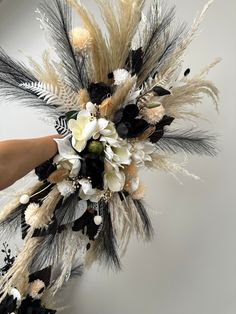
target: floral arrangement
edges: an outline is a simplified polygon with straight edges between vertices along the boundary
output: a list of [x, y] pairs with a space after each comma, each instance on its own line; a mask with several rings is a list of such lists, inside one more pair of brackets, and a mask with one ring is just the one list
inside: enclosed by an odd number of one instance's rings
[[[158, 169], [174, 174], [178, 173], [191, 174], [180, 165], [173, 161], [172, 157], [175, 153], [216, 155], [215, 138], [205, 131], [177, 127], [176, 121], [196, 119], [200, 115], [191, 109], [201, 102], [204, 95], [211, 97], [217, 109], [218, 91], [214, 84], [205, 78], [210, 69], [218, 63], [219, 58], [196, 75], [191, 76], [190, 69], [183, 69], [183, 55], [197, 33], [200, 24], [208, 8], [213, 1], [209, 1], [189, 29], [185, 24], [172, 28], [176, 8], [167, 8], [158, 1], [154, 1], [149, 12], [144, 14], [145, 0], [95, 0], [102, 15], [107, 31], [104, 35], [93, 17], [81, 3], [74, 0], [53, 0], [44, 2], [36, 12], [42, 28], [51, 39], [52, 49], [43, 53], [41, 65], [29, 57], [30, 68], [10, 58], [4, 51], [0, 49], [0, 97], [20, 100], [23, 104], [37, 109], [55, 120], [55, 128], [62, 137], [55, 140], [58, 146], [58, 154], [35, 169], [36, 181], [13, 201], [8, 203], [0, 212], [0, 228], [4, 231], [14, 230], [20, 225], [25, 245], [2, 274], [0, 292], [0, 313], [57, 313], [52, 308], [52, 298], [72, 276], [79, 275], [97, 260], [120, 269], [120, 254], [125, 252], [131, 235], [135, 233], [140, 239], [147, 240], [152, 239], [153, 229], [143, 198], [145, 189], [138, 172], [141, 168]], [[72, 27], [72, 8], [79, 15], [84, 27]]]

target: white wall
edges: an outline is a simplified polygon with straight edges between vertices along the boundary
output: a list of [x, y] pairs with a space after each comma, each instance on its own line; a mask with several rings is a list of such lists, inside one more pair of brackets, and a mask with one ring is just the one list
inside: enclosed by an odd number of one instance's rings
[[[217, 158], [190, 158], [188, 169], [201, 177], [203, 182], [198, 182], [188, 178], [182, 178], [183, 186], [166, 174], [149, 172], [144, 175], [148, 189], [147, 198], [151, 208], [157, 212], [153, 217], [156, 233], [154, 241], [148, 245], [139, 244], [134, 240], [130, 245], [128, 253], [123, 262], [123, 272], [119, 274], [108, 273], [105, 269], [94, 268], [86, 274], [80, 282], [75, 282], [62, 293], [64, 305], [73, 306], [62, 313], [75, 314], [122, 314], [235, 314], [236, 310], [236, 244], [235, 167], [236, 106], [234, 94], [235, 90], [236, 50], [235, 21], [236, 4], [234, 0], [216, 0], [202, 26], [203, 31], [191, 46], [186, 57], [186, 66], [191, 66], [193, 73], [218, 56], [223, 57], [223, 62], [208, 76], [215, 81], [221, 92], [220, 116], [215, 113], [208, 98], [202, 105], [202, 110], [211, 122], [200, 122], [200, 127], [206, 127], [220, 134], [219, 145], [222, 151]], [[38, 57], [42, 47], [42, 36], [32, 14], [37, 0], [5, 0], [0, 6], [0, 43], [11, 55], [21, 57], [17, 50], [23, 50], [26, 54]], [[0, 103], [0, 139], [30, 137], [49, 134], [54, 132], [52, 127], [48, 127], [39, 120], [35, 112], [18, 108], [11, 104]], [[206, 0], [176, 0], [178, 20], [192, 21], [196, 12], [202, 8]], [[87, 4], [92, 5], [92, 0], [86, 0]]]

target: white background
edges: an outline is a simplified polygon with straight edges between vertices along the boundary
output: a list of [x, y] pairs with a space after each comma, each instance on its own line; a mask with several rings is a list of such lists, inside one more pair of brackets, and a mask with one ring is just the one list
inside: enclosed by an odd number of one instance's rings
[[[152, 217], [156, 233], [154, 241], [147, 246], [133, 240], [123, 261], [123, 272], [115, 274], [104, 269], [95, 267], [61, 293], [62, 303], [70, 308], [61, 313], [80, 314], [202, 314], [236, 314], [236, 245], [235, 164], [236, 108], [235, 95], [236, 51], [235, 20], [236, 4], [235, 0], [216, 0], [201, 28], [202, 32], [191, 46], [186, 56], [186, 67], [191, 67], [193, 74], [220, 55], [223, 59], [222, 63], [213, 70], [209, 76], [219, 88], [221, 93], [220, 114], [218, 116], [207, 98], [200, 107], [210, 122], [199, 121], [199, 127], [208, 128], [220, 134], [219, 145], [221, 152], [217, 158], [190, 158], [188, 169], [201, 177], [202, 181], [195, 181], [190, 178], [181, 178], [183, 186], [170, 176], [159, 172], [148, 172], [144, 174], [147, 191], [147, 200], [155, 213]], [[23, 55], [19, 50], [23, 51], [25, 55], [31, 55], [38, 59], [44, 45], [43, 36], [33, 13], [39, 1], [33, 0], [4, 0], [0, 6], [0, 46], [4, 47], [12, 56], [22, 59]], [[46, 125], [38, 118], [37, 112], [10, 104], [2, 102], [0, 106], [0, 139], [36, 137], [54, 133], [53, 128]], [[190, 24], [197, 11], [203, 7], [205, 0], [176, 0], [178, 21], [186, 20]], [[92, 0], [86, 1], [92, 7]], [[14, 249], [15, 240], [10, 243]]]

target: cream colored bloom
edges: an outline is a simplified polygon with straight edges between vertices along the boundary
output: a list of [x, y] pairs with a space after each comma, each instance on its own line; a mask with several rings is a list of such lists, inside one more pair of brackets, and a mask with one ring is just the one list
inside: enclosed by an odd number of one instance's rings
[[73, 137], [72, 138], [72, 144], [75, 149], [79, 152], [83, 151], [87, 145], [87, 141], [96, 133], [97, 127], [97, 119], [91, 115], [91, 113], [87, 110], [82, 110], [78, 113], [77, 120], [73, 119], [69, 120], [68, 125], [69, 128], [72, 132]]
[[113, 192], [118, 192], [122, 190], [123, 190], [125, 183], [125, 175], [123, 171], [120, 171], [118, 167], [115, 167], [109, 170], [110, 171], [105, 172], [104, 179], [104, 185], [106, 189], [108, 189]]
[[80, 50], [87, 50], [91, 48], [93, 43], [93, 40], [91, 35], [89, 31], [83, 28], [79, 27], [72, 29], [70, 36], [71, 34], [71, 37], [72, 43], [75, 49]]
[[80, 190], [79, 195], [82, 200], [89, 200], [92, 202], [99, 202], [99, 201], [104, 193], [104, 192], [98, 189], [96, 189], [92, 188], [92, 186], [91, 182], [87, 179], [84, 178], [84, 179], [79, 180], [79, 182], [81, 186]]

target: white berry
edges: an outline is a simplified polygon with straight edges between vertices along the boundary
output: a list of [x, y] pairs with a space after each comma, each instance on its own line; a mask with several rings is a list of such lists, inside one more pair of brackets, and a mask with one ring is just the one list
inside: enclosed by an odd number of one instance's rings
[[101, 225], [102, 221], [103, 221], [101, 216], [95, 216], [94, 218], [94, 222], [97, 226]]
[[25, 194], [21, 196], [20, 199], [20, 203], [23, 204], [28, 204], [30, 200], [30, 199], [29, 195]]

